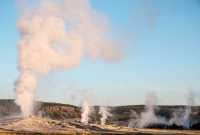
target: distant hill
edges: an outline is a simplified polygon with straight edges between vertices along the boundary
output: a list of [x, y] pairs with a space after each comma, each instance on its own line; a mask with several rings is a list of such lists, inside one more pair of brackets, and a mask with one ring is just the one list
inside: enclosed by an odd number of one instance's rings
[[[81, 108], [72, 105], [56, 103], [45, 102], [41, 102], [37, 101], [39, 102], [34, 102], [34, 108], [33, 112], [35, 116], [40, 117], [44, 117], [52, 119], [63, 120], [70, 119], [78, 121], [80, 121], [81, 115]], [[140, 113], [145, 111], [145, 106], [143, 105], [130, 105], [126, 106], [122, 106], [110, 107], [111, 108], [111, 112], [113, 116], [107, 119], [107, 123], [121, 125], [127, 126], [130, 118], [131, 113], [131, 109], [132, 110], [136, 112], [140, 115]], [[2, 119], [20, 116], [21, 110], [20, 112], [20, 107], [15, 104], [13, 99], [0, 99], [0, 119]], [[155, 114], [158, 116], [166, 117], [164, 118], [169, 119], [171, 118], [174, 111], [179, 109], [183, 109], [187, 106], [179, 105], [175, 105], [177, 106], [156, 106]], [[200, 106], [192, 106], [192, 111], [190, 115], [192, 121], [199, 120], [200, 120]], [[90, 123], [100, 123], [100, 114], [98, 114], [99, 108], [98, 106], [94, 106], [94, 111], [91, 116], [90, 119]]]
[[[70, 118], [80, 118], [81, 116], [81, 109], [78, 107], [72, 105], [56, 103], [44, 102], [37, 101], [33, 103], [35, 104], [34, 105], [33, 114], [34, 115], [38, 117], [47, 117], [47, 118], [63, 120]], [[18, 117], [21, 115], [21, 111], [19, 106], [15, 104], [13, 99], [0, 99], [0, 119], [2, 119], [14, 117]]]
[[[122, 106], [110, 107], [111, 109], [111, 113], [114, 115], [110, 118], [108, 118], [107, 123], [120, 125], [127, 126], [131, 117], [131, 110], [134, 111], [140, 116], [141, 112], [144, 112], [145, 110], [145, 105], [128, 105], [126, 106]], [[171, 105], [164, 105], [166, 106], [160, 105], [162, 106], [155, 106], [155, 113], [158, 117], [159, 116], [166, 118], [168, 120], [173, 117], [173, 113], [178, 110], [182, 110], [181, 109], [184, 111], [187, 106], [181, 105], [169, 106]], [[198, 121], [199, 123], [200, 119], [200, 106], [192, 106], [191, 109], [192, 110], [190, 114], [191, 123]], [[92, 121], [96, 121], [100, 119], [101, 116], [98, 113], [98, 106], [95, 106], [95, 113], [93, 113], [92, 117]]]

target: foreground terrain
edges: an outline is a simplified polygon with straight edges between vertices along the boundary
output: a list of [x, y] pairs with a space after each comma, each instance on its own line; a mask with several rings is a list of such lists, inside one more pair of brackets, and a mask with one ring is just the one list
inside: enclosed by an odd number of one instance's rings
[[3, 120], [0, 121], [0, 134], [53, 134], [91, 134], [95, 135], [100, 134], [166, 134], [195, 134], [200, 134], [200, 131], [182, 130], [170, 130], [142, 129], [130, 128], [121, 126], [111, 125], [106, 125], [102, 126], [95, 124], [83, 124], [79, 122], [71, 122], [67, 120], [63, 121], [40, 118], [37, 118], [33, 116], [29, 116], [31, 117], [23, 118], [15, 118]]
[[[90, 117], [89, 124], [83, 124], [80, 122], [81, 118], [81, 109], [80, 107], [64, 104], [55, 103], [39, 102], [34, 102], [33, 116], [27, 117], [26, 118], [22, 117], [20, 109], [14, 102], [14, 100], [9, 99], [5, 100], [0, 100], [0, 134], [54, 134], [101, 134], [200, 134], [200, 107], [196, 106], [193, 106], [190, 114], [190, 118], [191, 130], [183, 130], [184, 128], [179, 125], [173, 124], [174, 125], [154, 124], [153, 123], [143, 128], [134, 128], [128, 127], [129, 122], [131, 118], [131, 112], [134, 111], [140, 115], [145, 109], [145, 105], [126, 106], [109, 107], [112, 117], [109, 117], [106, 121], [107, 125], [103, 126], [100, 125], [100, 119], [102, 115], [98, 114], [99, 108], [98, 106], [94, 106], [93, 112]], [[158, 116], [162, 116], [168, 120], [172, 117], [175, 110], [184, 110], [185, 106], [156, 106], [155, 114]]]

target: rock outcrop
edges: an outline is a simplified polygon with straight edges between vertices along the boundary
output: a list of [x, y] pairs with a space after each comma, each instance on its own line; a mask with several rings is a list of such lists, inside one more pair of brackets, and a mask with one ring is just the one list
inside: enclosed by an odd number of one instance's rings
[[[78, 107], [70, 105], [64, 104], [55, 103], [39, 102], [34, 102], [34, 106], [33, 115], [37, 116], [38, 117], [44, 117], [53, 119], [62, 120], [74, 118], [79, 118], [80, 120], [81, 114], [81, 109]], [[21, 114], [20, 107], [18, 106], [13, 102], [15, 101], [10, 99], [6, 99], [4, 100], [0, 100], [0, 119], [5, 119], [14, 117], [18, 117], [22, 116]]]
[[[59, 120], [63, 121], [66, 120], [74, 122], [80, 122], [81, 116], [81, 108], [76, 106], [65, 104], [56, 103], [42, 102], [34, 102], [34, 106], [33, 115], [39, 118], [47, 118], [55, 120]], [[110, 107], [111, 111], [112, 117], [108, 117], [107, 121], [106, 119], [106, 124], [112, 124], [122, 126], [128, 126], [128, 125], [130, 118], [131, 110], [137, 112], [139, 116], [141, 114], [140, 113], [145, 111], [145, 106], [143, 105], [137, 105], [133, 106], [124, 106]], [[14, 100], [8, 99], [4, 100], [0, 99], [0, 119], [6, 119], [13, 118], [22, 117], [20, 109], [20, 107], [15, 104]], [[173, 117], [173, 112], [178, 109], [182, 108], [183, 110], [186, 106], [159, 106], [159, 110], [156, 110], [155, 113], [158, 116], [166, 118], [166, 120], [171, 120], [169, 119]], [[200, 107], [198, 106], [194, 106], [190, 115], [190, 129], [200, 129]], [[169, 129], [184, 129], [182, 126], [174, 124], [171, 125], [159, 124], [152, 123], [148, 125], [144, 128], [158, 129], [162, 129], [164, 128]], [[93, 123], [100, 124], [100, 120], [101, 116], [98, 112], [99, 112], [99, 108], [98, 106], [94, 106], [94, 108], [93, 112], [90, 117], [89, 122], [89, 123]]]
[[63, 120], [71, 118], [80, 118], [81, 116], [81, 109], [75, 106], [65, 105], [60, 104], [56, 105], [50, 105], [46, 106], [36, 107], [34, 111], [37, 116], [42, 117], [49, 117], [53, 119]]

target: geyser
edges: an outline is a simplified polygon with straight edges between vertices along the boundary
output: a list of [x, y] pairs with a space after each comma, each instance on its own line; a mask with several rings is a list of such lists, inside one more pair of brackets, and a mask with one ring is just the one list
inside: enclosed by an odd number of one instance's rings
[[159, 100], [154, 92], [150, 92], [146, 94], [146, 104], [145, 106], [146, 110], [145, 112], [141, 112], [141, 116], [139, 117], [137, 113], [134, 111], [131, 112], [131, 115], [132, 119], [130, 121], [128, 126], [131, 127], [137, 127], [141, 128], [145, 127], [150, 124], [152, 123], [156, 124], [160, 123], [158, 124], [165, 124], [167, 123], [165, 118], [160, 117], [155, 115], [155, 105], [158, 105], [159, 101]]
[[107, 117], [111, 117], [113, 115], [109, 112], [110, 110], [108, 107], [104, 106], [100, 106], [99, 109], [99, 114], [103, 115], [102, 116], [100, 120], [101, 120], [101, 125], [105, 125]]
[[85, 124], [88, 124], [89, 119], [89, 115], [90, 115], [93, 109], [93, 108], [89, 103], [88, 101], [84, 100], [82, 100], [81, 103], [82, 110], [80, 111], [82, 111], [81, 118], [81, 122]]
[[130, 119], [128, 127], [140, 127], [138, 128], [146, 127], [151, 124], [158, 124], [165, 125], [165, 127], [173, 127], [173, 125], [179, 126], [183, 128], [184, 129], [190, 129], [191, 125], [190, 116], [192, 110], [191, 106], [195, 105], [195, 99], [197, 96], [198, 95], [193, 92], [195, 91], [189, 90], [186, 98], [188, 106], [184, 109], [179, 108], [181, 109], [176, 110], [172, 113], [172, 117], [167, 121], [165, 117], [157, 116], [156, 117], [155, 110], [156, 109], [154, 105], [158, 104], [158, 100], [159, 101], [156, 95], [152, 92], [147, 94], [146, 104], [145, 109], [146, 107], [146, 111], [145, 112], [141, 112], [140, 116], [134, 111], [131, 110], [131, 119]]
[[178, 125], [180, 125], [184, 127], [185, 129], [189, 129], [190, 127], [190, 118], [191, 108], [192, 110], [191, 106], [195, 105], [195, 100], [196, 96], [194, 92], [195, 91], [189, 90], [188, 89], [188, 93], [186, 99], [188, 106], [183, 110], [184, 109], [175, 110], [173, 114], [173, 117], [170, 119], [169, 124], [170, 125], [172, 125], [174, 123]]
[[38, 1], [37, 5], [32, 4], [26, 5], [22, 9], [21, 15], [17, 24], [21, 39], [17, 44], [18, 53], [18, 68], [20, 71], [20, 75], [15, 81], [15, 86], [14, 90], [17, 96], [16, 97], [15, 103], [20, 106], [24, 116], [29, 116], [32, 112], [33, 107], [32, 107], [34, 96], [34, 92], [37, 87], [37, 78], [41, 75], [48, 75], [49, 72], [59, 70], [65, 70], [79, 66], [80, 62], [83, 58], [92, 59], [101, 59], [107, 62], [116, 62], [122, 60], [120, 46], [116, 42], [109, 39], [104, 36], [107, 32], [109, 24], [108, 19], [99, 13], [93, 10], [88, 0], [81, 0], [77, 1], [73, 0], [59, 0], [55, 1], [49, 0]]

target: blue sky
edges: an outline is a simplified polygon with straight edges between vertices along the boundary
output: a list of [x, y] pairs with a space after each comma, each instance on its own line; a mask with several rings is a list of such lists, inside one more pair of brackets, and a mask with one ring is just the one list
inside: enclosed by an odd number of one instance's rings
[[[200, 92], [200, 1], [194, 0], [153, 1], [117, 0], [103, 0], [99, 1], [95, 0], [91, 0], [91, 5], [94, 10], [101, 13], [109, 19], [112, 30], [112, 38], [123, 44], [125, 52], [124, 61], [117, 63], [106, 63], [102, 61], [94, 61], [82, 60], [80, 67], [65, 71], [52, 72], [47, 76], [41, 76], [38, 81], [38, 87], [35, 93], [35, 100], [57, 102], [78, 105], [81, 98], [85, 98], [90, 99], [93, 105], [121, 105], [144, 104], [146, 92], [152, 91], [156, 92], [161, 104], [167, 104], [171, 105], [178, 104], [187, 104], [185, 99], [188, 89], [192, 89], [197, 92]], [[16, 98], [13, 90], [14, 86], [13, 83], [20, 73], [17, 69], [17, 57], [18, 53], [16, 47], [16, 43], [21, 39], [16, 27], [16, 23], [18, 19], [18, 13], [16, 9], [15, 1], [0, 1], [0, 78], [0, 98]], [[199, 96], [195, 103], [200, 104]]]

